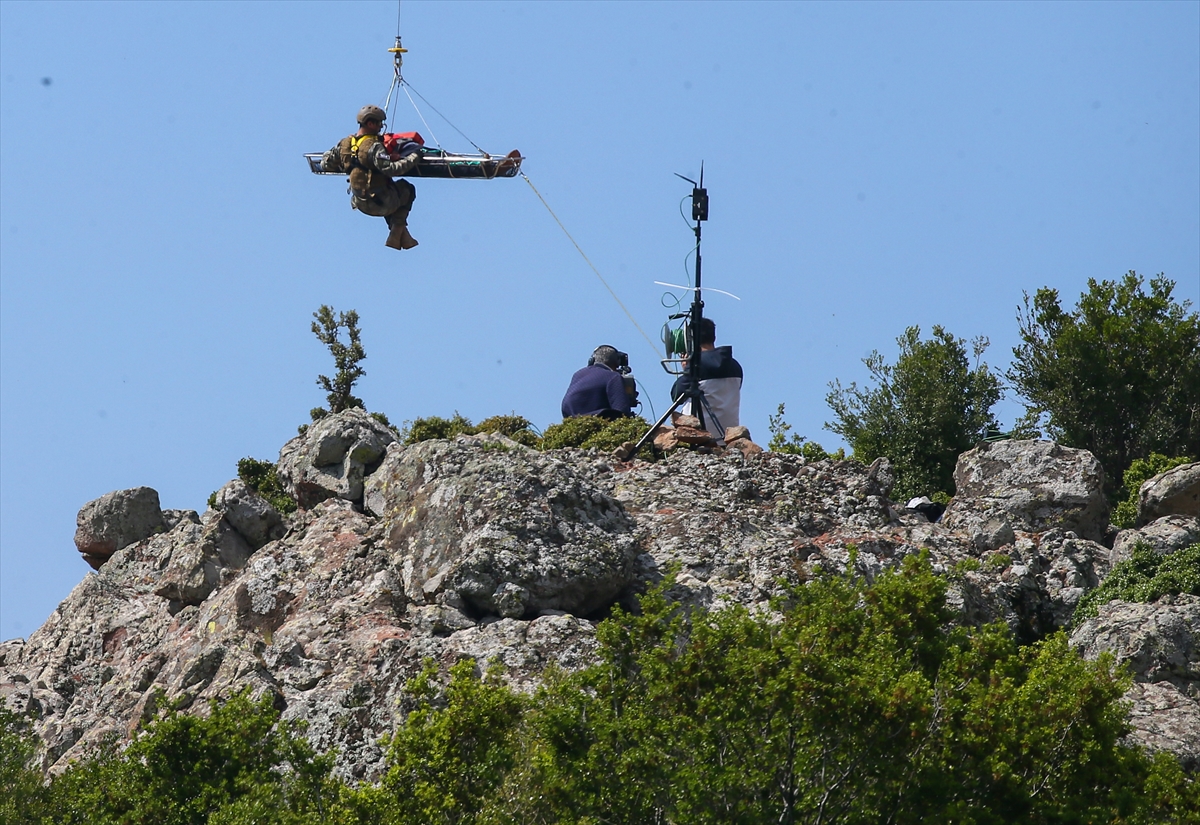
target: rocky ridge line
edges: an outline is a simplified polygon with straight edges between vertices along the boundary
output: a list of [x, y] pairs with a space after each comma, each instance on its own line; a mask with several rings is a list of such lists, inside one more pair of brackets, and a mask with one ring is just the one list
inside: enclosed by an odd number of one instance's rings
[[[1045, 442], [1001, 442], [963, 454], [956, 472], [961, 494], [938, 525], [892, 504], [890, 466], [729, 449], [721, 456], [678, 450], [659, 463], [621, 462], [593, 451], [561, 450], [540, 453], [494, 434], [400, 446], [391, 430], [357, 409], [322, 419], [282, 448], [278, 474], [303, 507], [286, 518], [238, 479], [221, 488], [207, 513], [162, 511], [159, 520], [124, 502], [148, 500], [147, 488], [113, 493], [83, 507], [79, 523], [88, 535], [118, 535], [113, 552], [102, 559], [91, 541], [79, 545], [89, 563], [101, 562], [29, 639], [0, 644], [0, 697], [34, 718], [49, 770], [59, 770], [108, 734], [127, 736], [165, 702], [204, 710], [209, 697], [226, 697], [244, 687], [273, 697], [285, 718], [304, 720], [317, 748], [338, 748], [338, 771], [347, 778], [376, 779], [384, 761], [379, 739], [396, 728], [402, 686], [431, 658], [446, 667], [461, 659], [499, 660], [510, 683], [531, 690], [546, 664], [582, 668], [595, 654], [594, 623], [614, 604], [629, 604], [669, 566], [678, 570], [673, 598], [711, 608], [734, 602], [766, 609], [771, 598], [823, 568], [844, 569], [854, 551], [860, 571], [870, 577], [923, 549], [951, 580], [950, 600], [965, 622], [1006, 621], [1025, 642], [1068, 626], [1080, 597], [1103, 579], [1121, 551], [1141, 537], [1168, 553], [1200, 533], [1200, 513], [1168, 514], [1111, 538], [1099, 466], [1089, 453]], [[1192, 629], [1200, 625], [1200, 599], [1177, 597], [1152, 606], [1112, 602], [1071, 638], [1090, 657], [1107, 649], [1134, 668], [1134, 740], [1173, 752], [1194, 768], [1200, 753], [1200, 653]]]

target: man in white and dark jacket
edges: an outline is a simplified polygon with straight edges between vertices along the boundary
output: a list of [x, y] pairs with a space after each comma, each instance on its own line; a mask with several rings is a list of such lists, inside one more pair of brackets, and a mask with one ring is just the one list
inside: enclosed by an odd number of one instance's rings
[[[712, 414], [705, 408], [703, 417], [705, 428], [718, 439], [722, 439], [726, 428], [740, 425], [740, 394], [743, 378], [742, 366], [733, 358], [731, 346], [715, 347], [715, 324], [710, 318], [703, 318], [693, 327], [693, 335], [700, 352], [699, 384]], [[671, 392], [673, 402], [685, 393], [690, 376], [686, 373], [676, 380]], [[680, 412], [689, 415], [695, 415], [689, 401], [681, 406]]]

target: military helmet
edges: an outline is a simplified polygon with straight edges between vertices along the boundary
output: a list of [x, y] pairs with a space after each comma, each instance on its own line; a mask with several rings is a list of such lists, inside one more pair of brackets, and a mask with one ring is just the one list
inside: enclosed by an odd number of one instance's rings
[[368, 120], [375, 120], [381, 123], [386, 122], [386, 113], [380, 107], [372, 105], [367, 105], [360, 109], [357, 116], [357, 123], [361, 125]]

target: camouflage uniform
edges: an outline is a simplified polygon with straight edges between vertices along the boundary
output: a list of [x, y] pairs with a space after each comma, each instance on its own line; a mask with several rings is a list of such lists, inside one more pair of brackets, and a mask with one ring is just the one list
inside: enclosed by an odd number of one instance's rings
[[[418, 144], [410, 143], [404, 146], [400, 160], [392, 160], [385, 149], [382, 140], [372, 135], [365, 139], [350, 135], [322, 156], [322, 169], [329, 171], [347, 171], [350, 175], [351, 206], [367, 215], [386, 218], [390, 231], [387, 245], [396, 248], [406, 248], [417, 245], [407, 231], [407, 219], [415, 197], [415, 187], [406, 180], [392, 180], [393, 176], [403, 175], [414, 169], [421, 157]], [[347, 146], [356, 139], [363, 141], [356, 152], [347, 152]], [[345, 160], [350, 157], [356, 158], [359, 169], [347, 169]]]

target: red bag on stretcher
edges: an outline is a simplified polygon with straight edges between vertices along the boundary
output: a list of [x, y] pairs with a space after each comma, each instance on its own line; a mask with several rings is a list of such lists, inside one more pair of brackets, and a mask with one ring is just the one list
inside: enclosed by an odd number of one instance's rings
[[399, 158], [399, 150], [407, 143], [414, 142], [423, 147], [425, 142], [423, 138], [418, 132], [409, 132], [405, 133], [386, 133], [382, 136], [385, 150], [394, 161]]

